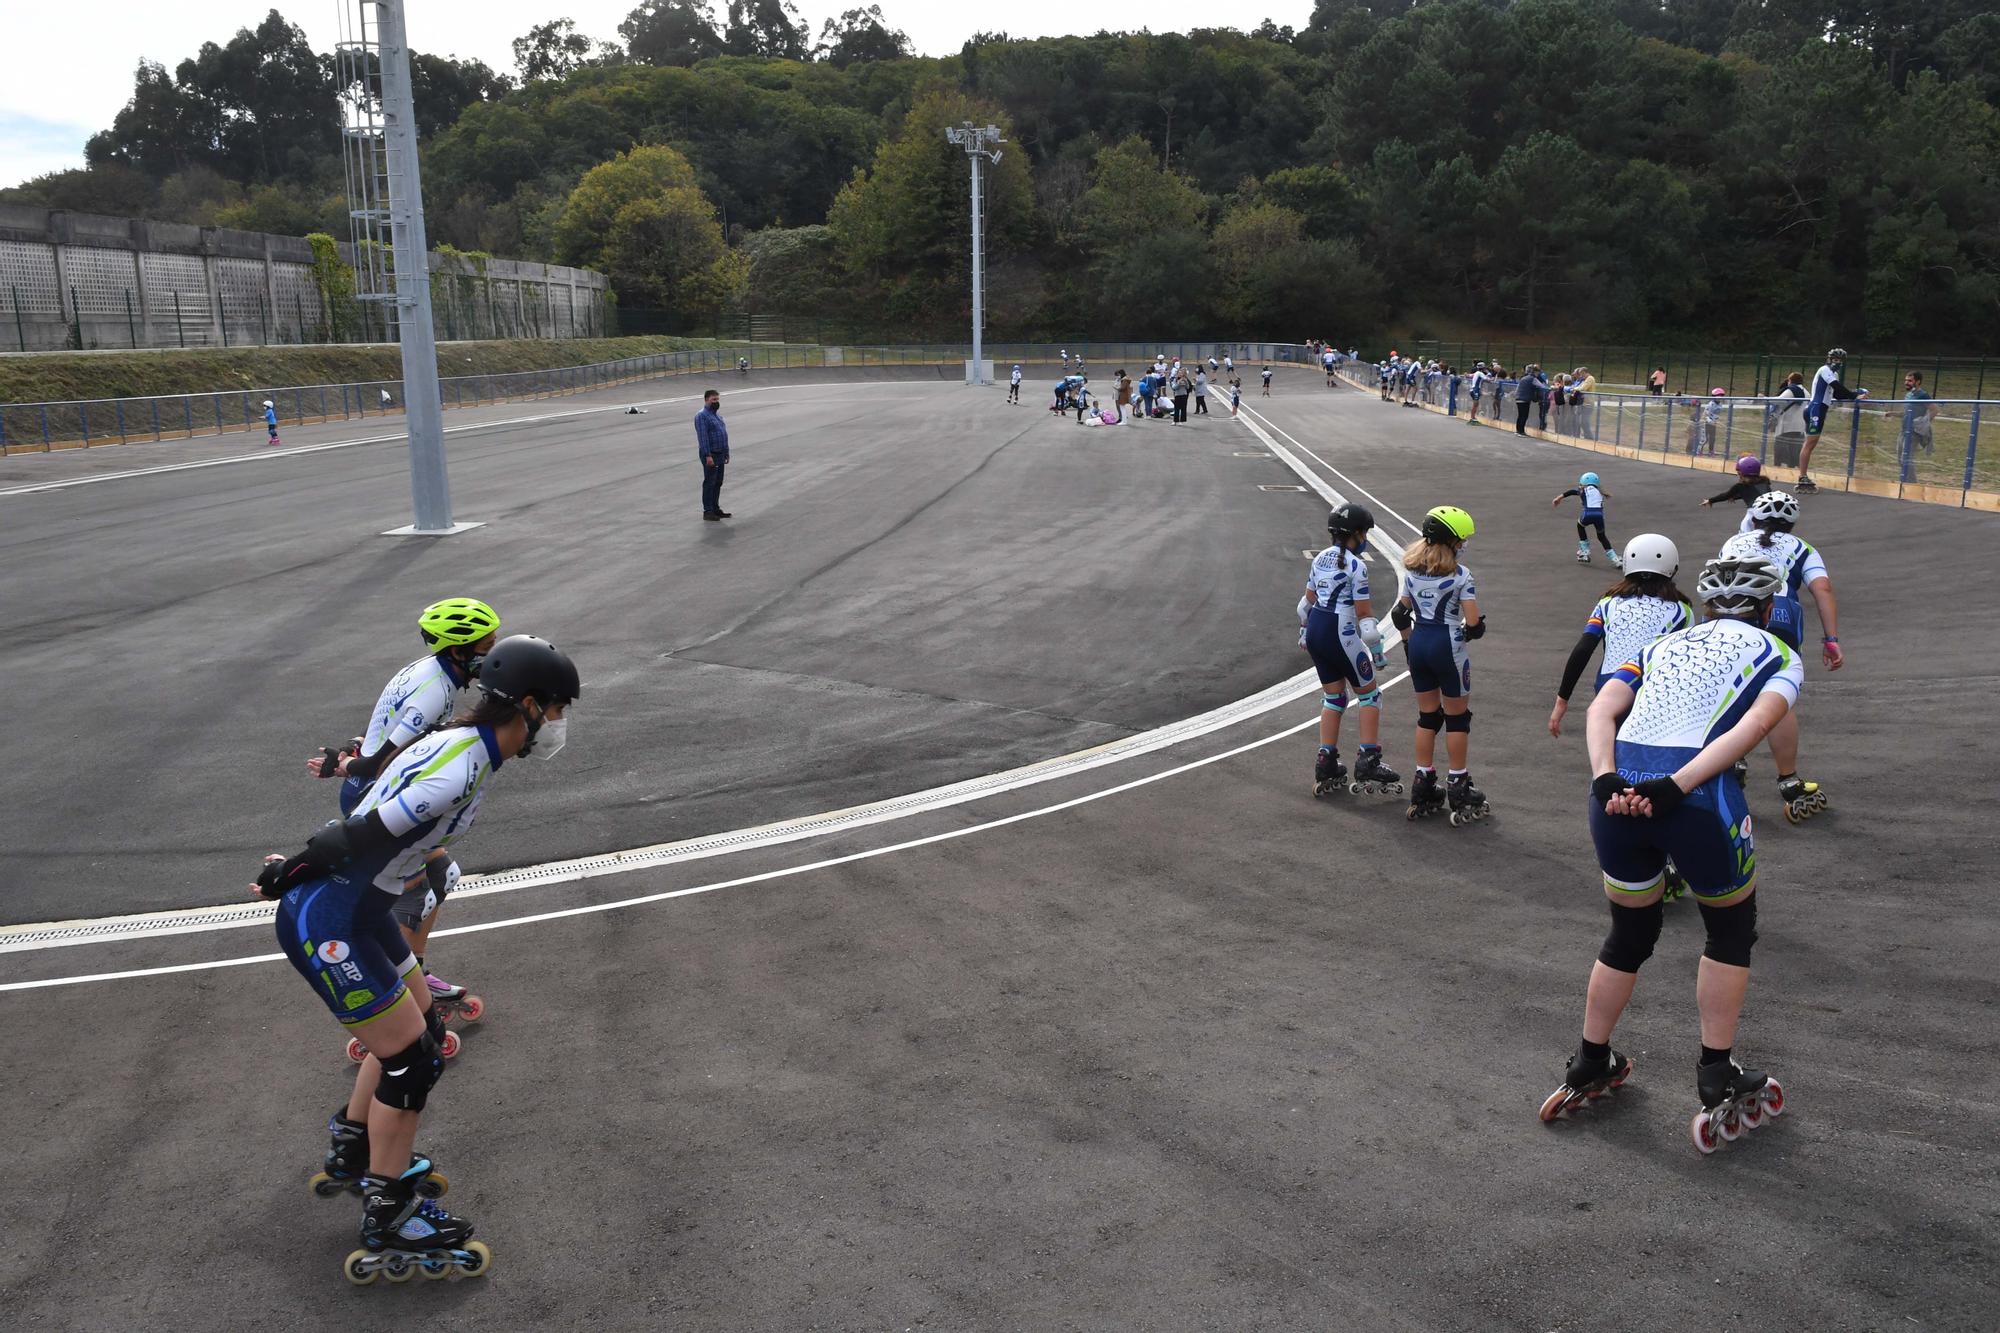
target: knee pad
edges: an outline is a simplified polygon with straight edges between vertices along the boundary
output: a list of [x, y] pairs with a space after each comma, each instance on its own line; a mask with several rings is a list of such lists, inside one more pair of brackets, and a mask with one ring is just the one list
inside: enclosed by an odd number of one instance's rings
[[439, 1044], [427, 1029], [416, 1041], [399, 1053], [381, 1058], [382, 1074], [374, 1094], [375, 1100], [392, 1109], [416, 1111], [424, 1107], [431, 1089], [442, 1075], [444, 1064]]
[[462, 872], [455, 860], [448, 856], [427, 860], [425, 868], [426, 882], [435, 899], [435, 905], [443, 903], [458, 881]]
[[1374, 708], [1379, 709], [1380, 705], [1381, 693], [1380, 688], [1373, 688], [1356, 698], [1355, 705], [1362, 708]]
[[1748, 968], [1756, 937], [1756, 900], [1753, 896], [1739, 904], [1726, 907], [1712, 907], [1705, 903], [1698, 904], [1707, 934], [1703, 955], [1719, 963]]
[[1453, 733], [1470, 733], [1472, 716], [1469, 710], [1463, 713], [1445, 716], [1443, 724], [1444, 730]]
[[1440, 708], [1428, 711], [1420, 712], [1417, 719], [1417, 727], [1434, 733], [1444, 729], [1446, 723], [1446, 717]]
[[1614, 903], [1609, 905], [1612, 923], [1598, 956], [1600, 962], [1617, 971], [1636, 974], [1642, 965], [1652, 954], [1663, 927], [1664, 902], [1657, 901], [1643, 908], [1624, 907]]
[[1322, 693], [1322, 710], [1338, 714], [1343, 713], [1347, 705], [1345, 694]]

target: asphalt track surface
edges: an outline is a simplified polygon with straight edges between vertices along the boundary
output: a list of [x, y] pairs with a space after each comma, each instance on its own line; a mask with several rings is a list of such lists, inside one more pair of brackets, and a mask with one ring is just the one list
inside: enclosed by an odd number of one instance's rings
[[[1784, 1078], [1789, 1114], [1706, 1160], [1690, 1147], [1697, 914], [1678, 905], [1617, 1037], [1638, 1070], [1616, 1102], [1552, 1129], [1534, 1119], [1572, 1044], [1605, 912], [1584, 830], [1581, 708], [1559, 742], [1544, 727], [1556, 673], [1608, 571], [1574, 564], [1572, 527], [1547, 501], [1586, 467], [1605, 475], [1614, 536], [1658, 527], [1697, 559], [1737, 518], [1693, 507], [1716, 480], [1522, 440], [1318, 387], [1300, 373], [1249, 423], [1093, 431], [958, 385], [836, 384], [726, 397], [735, 448], [725, 525], [698, 522], [684, 404], [453, 435], [456, 506], [492, 526], [444, 542], [373, 537], [407, 517], [401, 450], [377, 444], [0, 498], [11, 728], [0, 774], [9, 922], [229, 901], [257, 851], [291, 845], [331, 802], [298, 765], [313, 741], [342, 734], [410, 648], [394, 631], [429, 594], [477, 580], [510, 622], [573, 647], [588, 683], [569, 747], [553, 765], [504, 769], [461, 859], [476, 871], [756, 824], [915, 790], [1117, 738], [1251, 694], [1302, 669], [1286, 627], [1326, 504], [1297, 485], [1274, 446], [1383, 517], [1461, 502], [1481, 524], [1469, 553], [1494, 630], [1475, 648], [1473, 768], [1498, 813], [1473, 829], [1404, 822], [1400, 801], [1310, 797], [1310, 695], [1176, 748], [905, 819], [668, 867], [461, 901], [432, 959], [491, 1005], [436, 1094], [422, 1135], [497, 1257], [487, 1279], [354, 1291], [338, 1276], [357, 1210], [303, 1191], [348, 1074], [333, 1025], [282, 963], [0, 991], [8, 1181], [0, 1201], [0, 1302], [15, 1327], [238, 1327], [398, 1311], [437, 1327], [964, 1328], [1993, 1328], [1998, 1313], [1991, 796], [1994, 631], [1954, 589], [1992, 586], [2000, 544], [1991, 518], [1845, 495], [1813, 498], [1803, 528], [1833, 566], [1847, 669], [1808, 667], [1804, 769], [1833, 793], [1828, 816], [1788, 827], [1755, 756], [1762, 935], [1738, 1053]], [[262, 955], [269, 934], [247, 929], [0, 954], [0, 986]], [[1407, 773], [1411, 706], [1404, 684], [1385, 696], [1389, 758]], [[602, 396], [606, 404], [693, 392], [671, 381]], [[588, 408], [570, 398], [493, 412]]]

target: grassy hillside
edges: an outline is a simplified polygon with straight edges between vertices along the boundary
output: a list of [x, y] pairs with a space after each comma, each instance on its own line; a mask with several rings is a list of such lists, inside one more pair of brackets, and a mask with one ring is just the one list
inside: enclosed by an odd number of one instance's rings
[[[0, 357], [0, 402], [21, 403], [226, 391], [259, 391], [290, 386], [401, 379], [401, 351], [397, 346], [352, 346], [348, 345], [35, 354]], [[477, 341], [440, 344], [438, 354], [441, 375], [529, 371], [590, 364], [705, 345], [707, 341], [663, 336], [598, 339]]]

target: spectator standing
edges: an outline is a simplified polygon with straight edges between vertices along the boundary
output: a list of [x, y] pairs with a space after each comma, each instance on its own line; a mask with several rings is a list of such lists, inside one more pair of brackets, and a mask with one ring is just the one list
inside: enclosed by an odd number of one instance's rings
[[1541, 396], [1534, 368], [1531, 364], [1523, 372], [1516, 386], [1515, 399], [1517, 417], [1516, 434], [1525, 437], [1528, 419]]
[[1778, 402], [1774, 430], [1773, 463], [1775, 467], [1796, 467], [1805, 437], [1808, 396], [1802, 372], [1794, 371], [1787, 378], [1777, 393]]
[[1177, 368], [1170, 386], [1173, 406], [1173, 420], [1175, 424], [1186, 424], [1188, 417], [1188, 399], [1192, 386], [1184, 369]]
[[1134, 393], [1133, 382], [1127, 374], [1121, 367], [1115, 374], [1115, 404], [1121, 426], [1133, 424], [1132, 403]]
[[719, 412], [719, 392], [710, 388], [704, 395], [704, 405], [695, 419], [699, 456], [703, 465], [702, 503], [704, 520], [717, 521], [733, 516], [720, 507], [720, 494], [729, 457], [728, 431]]
[[1531, 368], [1533, 376], [1537, 383], [1538, 429], [1546, 430], [1548, 426], [1548, 415], [1551, 407], [1553, 392], [1549, 375], [1538, 365]]
[[1208, 385], [1207, 374], [1201, 369], [1197, 368], [1193, 386], [1194, 400], [1194, 410], [1196, 414], [1208, 415], [1207, 403]]
[[1648, 378], [1649, 389], [1652, 396], [1663, 396], [1667, 378], [1667, 371], [1663, 366], [1654, 368]]
[[1458, 403], [1462, 377], [1454, 367], [1448, 366], [1444, 369], [1448, 387], [1447, 412], [1448, 416], [1455, 417]]
[[[1919, 448], [1927, 456], [1934, 452], [1933, 420], [1939, 409], [1928, 390], [1923, 388], [1924, 378], [1922, 372], [1913, 370], [1905, 375], [1905, 422], [1908, 441], [1905, 448], [1906, 468]], [[1906, 474], [1905, 480], [1914, 479]]]
[[1598, 383], [1587, 366], [1577, 368], [1572, 377], [1572, 398], [1574, 410], [1575, 433], [1583, 438], [1596, 439], [1592, 419], [1592, 398]]

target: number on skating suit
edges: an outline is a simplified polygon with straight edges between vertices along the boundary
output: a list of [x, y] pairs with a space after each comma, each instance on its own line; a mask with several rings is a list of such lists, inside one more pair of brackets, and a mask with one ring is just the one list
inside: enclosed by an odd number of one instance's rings
[[377, 1253], [363, 1248], [352, 1251], [345, 1260], [344, 1271], [348, 1281], [357, 1285], [371, 1285], [378, 1277], [393, 1283], [405, 1282], [420, 1274], [430, 1280], [482, 1276], [490, 1269], [492, 1258], [489, 1246], [474, 1239], [465, 1245], [434, 1251], [383, 1250]]

